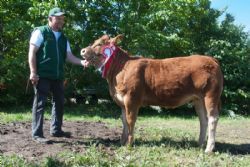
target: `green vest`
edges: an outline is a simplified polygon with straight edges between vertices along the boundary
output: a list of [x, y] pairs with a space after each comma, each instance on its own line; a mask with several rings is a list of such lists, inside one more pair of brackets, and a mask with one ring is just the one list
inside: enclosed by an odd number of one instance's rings
[[37, 58], [36, 65], [37, 63], [37, 74], [38, 74], [40, 78], [44, 78], [56, 80], [59, 79], [59, 80], [63, 80], [64, 76], [64, 65], [67, 53], [67, 39], [63, 34], [62, 32], [61, 36], [57, 39], [59, 40], [57, 42], [53, 32], [50, 27], [47, 25], [45, 26], [38, 27], [35, 29], [39, 29], [43, 35], [44, 41], [41, 45], [36, 54]]

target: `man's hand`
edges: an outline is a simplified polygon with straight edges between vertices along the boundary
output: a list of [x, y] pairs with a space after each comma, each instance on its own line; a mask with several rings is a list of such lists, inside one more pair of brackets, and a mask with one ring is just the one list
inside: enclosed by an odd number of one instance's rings
[[85, 68], [89, 66], [89, 62], [85, 60], [81, 60], [81, 63], [83, 66]]
[[67, 61], [72, 63], [73, 64], [80, 65], [84, 67], [85, 68], [89, 66], [89, 62], [85, 60], [83, 60], [79, 58], [74, 56], [71, 52], [67, 52], [67, 58], [66, 59]]
[[30, 73], [30, 78], [31, 82], [33, 85], [37, 85], [39, 78], [39, 76], [35, 73]]

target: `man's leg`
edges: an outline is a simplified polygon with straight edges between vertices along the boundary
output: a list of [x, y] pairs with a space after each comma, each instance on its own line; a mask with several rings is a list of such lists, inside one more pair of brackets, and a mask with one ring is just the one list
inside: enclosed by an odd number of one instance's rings
[[43, 125], [44, 109], [46, 102], [48, 93], [50, 86], [49, 81], [46, 79], [44, 79], [40, 78], [38, 83], [35, 87], [34, 85], [34, 91], [35, 95], [34, 96], [34, 100], [32, 110], [32, 137], [35, 138], [40, 137], [44, 137], [43, 134]]
[[59, 80], [55, 80], [57, 81], [51, 81], [53, 82], [51, 86], [52, 96], [52, 112], [51, 125], [50, 132], [53, 136], [53, 134], [58, 134], [62, 132], [63, 115], [64, 109], [64, 92], [63, 81]]

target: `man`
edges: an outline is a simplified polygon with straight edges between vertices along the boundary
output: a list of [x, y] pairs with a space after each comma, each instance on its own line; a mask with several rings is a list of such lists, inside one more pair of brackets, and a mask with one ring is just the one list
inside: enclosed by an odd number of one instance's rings
[[34, 87], [34, 99], [32, 111], [32, 137], [36, 142], [43, 143], [49, 143], [50, 141], [44, 137], [43, 132], [43, 125], [44, 109], [47, 98], [48, 93], [51, 92], [52, 94], [52, 115], [50, 131], [51, 136], [56, 137], [62, 137], [70, 134], [62, 131], [63, 114], [64, 98], [64, 91], [63, 84], [64, 72], [63, 67], [65, 60], [72, 63], [72, 64], [81, 65], [85, 67], [88, 65], [86, 61], [80, 59], [74, 56], [71, 51], [69, 42], [65, 36], [61, 31], [63, 27], [64, 23], [64, 12], [59, 8], [54, 8], [49, 11], [48, 21], [48, 25], [43, 26], [35, 28], [33, 32], [30, 40], [28, 62], [29, 60], [30, 74], [30, 79]]

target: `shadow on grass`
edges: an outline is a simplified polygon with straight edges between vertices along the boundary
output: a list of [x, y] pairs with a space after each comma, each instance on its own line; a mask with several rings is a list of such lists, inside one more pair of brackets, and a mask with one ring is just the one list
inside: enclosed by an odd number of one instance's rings
[[[136, 139], [134, 145], [136, 147], [142, 146], [151, 147], [161, 147], [168, 146], [172, 147], [176, 149], [182, 149], [199, 148], [197, 141], [191, 140], [183, 140], [179, 141], [171, 140], [173, 139], [166, 137], [164, 137], [160, 140], [156, 140], [158, 141], [153, 140], [147, 141]], [[228, 153], [232, 155], [246, 155], [250, 154], [250, 144], [238, 144], [240, 145], [234, 144], [216, 142], [216, 147], [214, 151], [215, 152], [224, 153]], [[96, 138], [98, 139], [93, 139], [89, 141], [84, 142], [85, 146], [89, 146], [93, 144], [99, 145], [101, 144], [107, 147], [113, 146], [120, 147], [121, 147], [120, 140], [121, 139], [106, 139]]]
[[83, 146], [88, 147], [94, 145], [98, 146], [99, 145], [104, 145], [106, 147], [116, 146], [117, 147], [121, 147], [120, 140], [120, 138], [113, 139], [107, 138], [103, 139], [105, 138], [90, 138], [86, 139], [78, 138], [80, 139], [74, 142], [74, 143], [62, 140], [56, 140], [58, 141], [52, 140], [51, 139], [51, 144], [56, 144], [60, 143], [58, 144], [69, 145], [85, 145]]
[[62, 162], [59, 160], [55, 158], [51, 157], [46, 157], [44, 164], [44, 166], [53, 167], [59, 167], [66, 166], [64, 162]]
[[233, 155], [246, 155], [250, 154], [250, 143], [248, 144], [233, 144], [216, 142], [216, 150], [214, 151], [217, 151], [221, 153], [229, 153]]
[[153, 140], [147, 141], [139, 139], [136, 139], [135, 142], [135, 146], [142, 146], [153, 147], [158, 146], [156, 147], [164, 146], [162, 147], [167, 146], [173, 147], [177, 149], [187, 149], [191, 147], [198, 147], [197, 141], [190, 140], [186, 140], [176, 141], [168, 137], [164, 137], [160, 140]]
[[[158, 146], [167, 145], [173, 147], [177, 149], [188, 149], [191, 147], [199, 147], [198, 144], [198, 142], [193, 140], [185, 140], [177, 141], [170, 139], [172, 138], [165, 137], [158, 141], [148, 141], [136, 140], [135, 142], [135, 146], [139, 146], [143, 145], [151, 147]], [[214, 150], [215, 152], [224, 153], [228, 153], [234, 155], [246, 155], [250, 154], [250, 144], [233, 144], [216, 142], [215, 150]]]
[[120, 138], [114, 139], [106, 138], [108, 139], [99, 138], [95, 138], [97, 139], [93, 139], [86, 141], [84, 141], [84, 143], [86, 146], [90, 146], [93, 145], [93, 144], [98, 146], [99, 145], [104, 145], [105, 147], [109, 147], [113, 146], [117, 147], [121, 147], [120, 140]]

